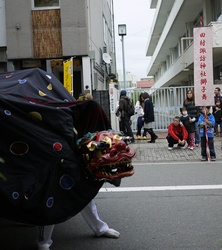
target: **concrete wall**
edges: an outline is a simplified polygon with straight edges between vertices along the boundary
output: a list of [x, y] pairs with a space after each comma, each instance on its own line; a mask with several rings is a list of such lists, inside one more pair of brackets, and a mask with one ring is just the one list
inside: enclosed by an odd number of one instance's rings
[[6, 46], [6, 24], [5, 9], [5, 0], [0, 0], [0, 47]]
[[[89, 0], [88, 0], [89, 12], [89, 36], [90, 34], [89, 41], [89, 46], [91, 51], [95, 51], [95, 60], [100, 63], [101, 61], [102, 56], [101, 53], [104, 45], [103, 42], [103, 19], [102, 17], [103, 7], [101, 3], [103, 1], [99, 0], [94, 0], [93, 2]], [[97, 14], [100, 13], [99, 15]], [[99, 44], [100, 46], [97, 45]]]
[[[6, 0], [6, 14], [7, 36], [7, 51], [8, 59], [33, 58], [32, 26], [31, 11], [32, 9], [31, 0], [20, 0], [18, 5], [17, 3], [15, 8], [15, 0]], [[63, 56], [78, 55], [83, 55], [88, 54], [89, 49], [88, 40], [88, 29], [87, 25], [88, 23], [87, 19], [86, 6], [86, 0], [67, 0], [65, 1], [60, 1], [61, 7], [61, 18], [62, 36], [63, 52]]]
[[222, 47], [222, 22], [216, 23], [215, 21], [213, 24], [213, 46], [214, 48], [218, 48]]
[[[60, 1], [61, 33], [59, 38], [61, 37], [60, 43], [56, 43], [57, 37], [53, 41], [55, 46], [51, 46], [51, 42], [47, 40], [47, 36], [50, 37], [50, 32], [55, 32], [53, 26], [46, 27], [39, 25], [39, 35], [35, 40], [33, 34], [36, 34], [34, 20], [39, 24], [38, 19], [45, 20], [43, 15], [39, 14], [37, 19], [34, 19], [37, 9], [32, 9], [33, 0], [20, 0], [18, 3], [13, 0], [5, 0], [6, 32], [6, 42], [7, 50], [8, 68], [16, 64], [17, 69], [21, 67], [21, 60], [28, 59], [42, 59], [59, 58], [81, 56], [90, 58], [91, 80], [97, 89], [108, 89], [109, 82], [107, 81], [109, 73], [115, 73], [115, 51], [111, 51], [114, 49], [113, 25], [112, 0], [68, 0]], [[104, 66], [103, 57], [103, 52], [107, 52], [112, 57], [112, 62]], [[44, 53], [48, 47], [51, 54], [36, 54], [38, 44]], [[52, 47], [58, 49], [58, 44], [61, 48], [57, 54], [51, 53]], [[108, 39], [104, 39], [104, 32], [108, 30], [108, 34]], [[45, 27], [46, 37], [41, 36]], [[38, 38], [44, 43], [44, 46], [39, 43]], [[43, 7], [37, 12], [45, 11]], [[55, 19], [52, 16], [51, 20], [54, 24]], [[60, 26], [58, 25], [56, 27], [60, 32]], [[104, 47], [107, 47], [107, 51], [104, 51]], [[51, 11], [50, 7], [47, 11]], [[105, 66], [107, 70], [104, 72]], [[77, 70], [82, 70], [82, 67]], [[16, 61], [16, 59], [22, 59]]]
[[102, 59], [103, 47], [107, 47], [107, 52], [111, 57], [112, 55], [112, 49], [111, 42], [105, 43], [104, 38], [104, 22], [106, 22], [106, 27], [109, 31], [110, 33], [112, 32], [111, 13], [111, 1], [103, 0], [96, 0], [92, 1], [88, 0], [89, 12], [89, 46], [91, 51], [95, 51], [95, 59], [99, 64], [102, 63]]
[[31, 13], [31, 0], [21, 0], [15, 5], [15, 0], [6, 0], [5, 3], [6, 14], [7, 36], [7, 55], [8, 59], [31, 58], [33, 57], [32, 40], [32, 36]]
[[86, 0], [67, 0], [65, 1], [60, 1], [61, 13], [62, 40], [63, 52], [63, 56], [78, 55], [88, 55], [89, 51], [88, 32], [88, 19], [86, 5]]

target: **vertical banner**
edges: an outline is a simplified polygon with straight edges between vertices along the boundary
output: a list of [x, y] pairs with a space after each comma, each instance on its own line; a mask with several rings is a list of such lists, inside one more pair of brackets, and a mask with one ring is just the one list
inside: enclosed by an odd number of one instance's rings
[[64, 81], [64, 86], [72, 96], [73, 94], [73, 58], [71, 58], [63, 62]]
[[109, 89], [110, 105], [110, 109], [111, 125], [112, 129], [117, 130], [118, 132], [119, 128], [119, 121], [117, 116], [116, 115], [116, 111], [118, 103], [118, 90], [115, 88], [113, 83], [110, 83], [109, 85]]
[[110, 111], [111, 113], [115, 113], [115, 108], [114, 93], [114, 85], [112, 84], [110, 84], [109, 89], [110, 103]]
[[212, 27], [202, 27], [198, 28], [194, 28], [194, 82], [195, 104], [198, 106], [214, 106], [214, 96], [213, 75], [213, 69], [212, 46], [212, 40], [213, 42], [212, 33]]

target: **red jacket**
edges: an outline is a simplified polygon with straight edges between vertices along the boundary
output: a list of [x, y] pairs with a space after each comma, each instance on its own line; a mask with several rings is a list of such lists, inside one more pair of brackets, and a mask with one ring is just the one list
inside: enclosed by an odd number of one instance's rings
[[171, 123], [168, 127], [168, 134], [172, 136], [175, 140], [179, 141], [181, 139], [177, 136], [180, 134], [182, 134], [183, 138], [183, 140], [187, 140], [188, 134], [188, 133], [184, 126], [179, 125], [177, 126], [174, 125], [174, 123]]

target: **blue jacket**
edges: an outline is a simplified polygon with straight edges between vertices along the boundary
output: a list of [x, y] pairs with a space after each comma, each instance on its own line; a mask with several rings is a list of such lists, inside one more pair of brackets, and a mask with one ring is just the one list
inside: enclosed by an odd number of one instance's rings
[[[208, 125], [207, 126], [207, 136], [211, 138], [215, 137], [214, 136], [215, 117], [214, 119], [214, 117], [210, 112], [207, 116], [208, 121], [212, 124]], [[205, 135], [205, 127], [203, 123], [204, 121], [204, 114], [201, 114], [198, 120], [198, 125], [200, 128], [200, 137], [204, 137]]]

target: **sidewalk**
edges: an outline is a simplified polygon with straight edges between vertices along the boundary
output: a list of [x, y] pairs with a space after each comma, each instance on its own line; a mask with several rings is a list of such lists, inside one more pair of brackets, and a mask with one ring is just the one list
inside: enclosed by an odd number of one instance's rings
[[[148, 140], [135, 140], [135, 143], [129, 145], [136, 150], [136, 155], [133, 161], [136, 162], [140, 161], [145, 162], [152, 162], [150, 163], [159, 162], [171, 162], [196, 161], [200, 161], [201, 159], [201, 150], [200, 146], [195, 148], [193, 151], [189, 149], [183, 149], [177, 148], [176, 144], [173, 150], [169, 151], [167, 142], [166, 137], [167, 133], [165, 132], [161, 132], [157, 134], [159, 138], [158, 138], [155, 143], [147, 143], [147, 141], [151, 139], [149, 137]], [[222, 161], [222, 150], [221, 148], [222, 138], [218, 137], [214, 137], [214, 143], [216, 155], [216, 161]]]

